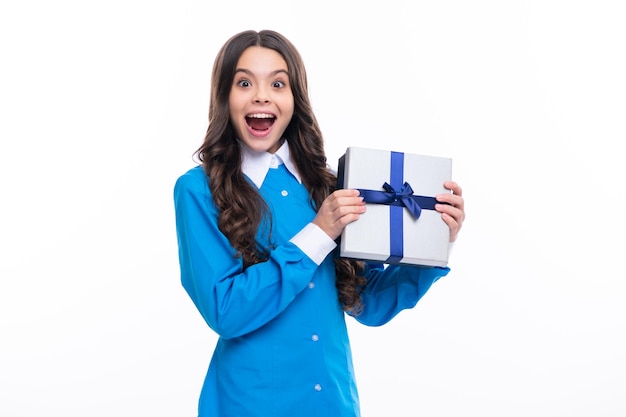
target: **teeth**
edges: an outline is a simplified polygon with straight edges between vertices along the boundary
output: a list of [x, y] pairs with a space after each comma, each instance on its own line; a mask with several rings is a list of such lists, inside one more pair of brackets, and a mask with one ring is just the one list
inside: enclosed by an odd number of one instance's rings
[[262, 113], [259, 113], [255, 114], [251, 114], [246, 117], [251, 118], [265, 119], [274, 118], [274, 116], [270, 114]]

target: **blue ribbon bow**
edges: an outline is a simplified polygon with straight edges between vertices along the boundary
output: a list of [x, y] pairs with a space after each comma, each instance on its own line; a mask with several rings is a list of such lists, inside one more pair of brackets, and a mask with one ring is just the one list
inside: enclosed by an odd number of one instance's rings
[[406, 207], [416, 220], [421, 216], [422, 207], [420, 203], [424, 204], [426, 209], [434, 209], [434, 198], [414, 195], [413, 189], [408, 182], [404, 183], [397, 192], [389, 183], [385, 182], [382, 187], [385, 191], [359, 189], [360, 194], [366, 203], [383, 204], [397, 206], [402, 206]]

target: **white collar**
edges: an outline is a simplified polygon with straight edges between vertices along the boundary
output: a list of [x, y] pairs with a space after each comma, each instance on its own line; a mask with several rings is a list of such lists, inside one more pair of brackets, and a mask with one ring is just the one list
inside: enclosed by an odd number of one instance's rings
[[303, 183], [297, 169], [290, 155], [289, 147], [286, 140], [274, 154], [267, 152], [257, 152], [248, 147], [245, 143], [239, 141], [242, 157], [242, 170], [245, 175], [249, 177], [256, 186], [260, 189], [269, 170], [277, 168], [280, 164], [284, 164], [288, 171], [296, 178], [299, 183]]

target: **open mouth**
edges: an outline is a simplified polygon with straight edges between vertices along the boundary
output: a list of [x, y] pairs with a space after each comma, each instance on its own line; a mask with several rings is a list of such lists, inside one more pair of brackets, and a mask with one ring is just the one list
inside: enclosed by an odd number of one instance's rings
[[261, 113], [251, 114], [247, 115], [245, 119], [248, 126], [252, 129], [258, 131], [264, 131], [269, 129], [273, 124], [276, 118], [273, 114]]

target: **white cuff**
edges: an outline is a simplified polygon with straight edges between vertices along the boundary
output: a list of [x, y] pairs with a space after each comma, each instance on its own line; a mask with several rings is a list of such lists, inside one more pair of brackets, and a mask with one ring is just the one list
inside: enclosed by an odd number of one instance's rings
[[312, 223], [309, 223], [297, 234], [290, 240], [294, 244], [299, 248], [318, 265], [320, 265], [329, 253], [336, 247], [336, 243], [321, 229], [316, 225]]

